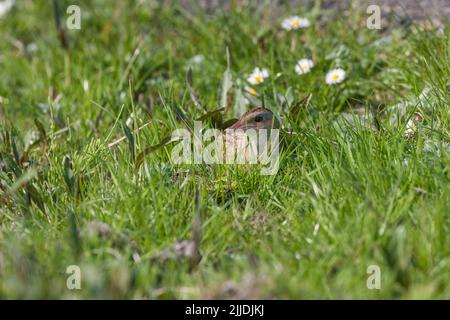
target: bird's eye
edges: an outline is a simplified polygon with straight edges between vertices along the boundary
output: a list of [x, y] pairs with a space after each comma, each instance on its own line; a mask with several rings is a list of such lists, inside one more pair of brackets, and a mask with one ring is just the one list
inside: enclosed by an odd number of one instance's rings
[[263, 121], [263, 117], [261, 115], [257, 115], [259, 116], [256, 116], [254, 120], [255, 122], [259, 122]]

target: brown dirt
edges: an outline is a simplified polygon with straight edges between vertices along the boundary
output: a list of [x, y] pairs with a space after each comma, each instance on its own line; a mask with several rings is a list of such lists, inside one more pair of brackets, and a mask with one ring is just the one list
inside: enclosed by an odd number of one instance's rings
[[[364, 9], [371, 5], [380, 5], [383, 15], [395, 16], [401, 19], [410, 18], [416, 21], [420, 21], [430, 19], [434, 21], [450, 21], [450, 0], [321, 0], [321, 7], [325, 9], [338, 10], [345, 10], [351, 8], [359, 8]], [[200, 7], [208, 11], [212, 11], [218, 8], [226, 9], [230, 5], [230, 0], [180, 0], [186, 8]], [[282, 7], [286, 5], [293, 7], [299, 5], [303, 5], [309, 7], [313, 7], [316, 0], [280, 0], [276, 1], [272, 0], [271, 3], [274, 7]], [[238, 0], [236, 2], [243, 6], [250, 5], [255, 6], [259, 2], [247, 0]]]

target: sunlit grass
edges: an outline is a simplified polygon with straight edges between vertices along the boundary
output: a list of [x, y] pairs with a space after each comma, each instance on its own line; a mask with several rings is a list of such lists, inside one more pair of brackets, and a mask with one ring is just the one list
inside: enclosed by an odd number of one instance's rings
[[[69, 50], [62, 49], [55, 32], [51, 4], [22, 0], [0, 22], [0, 112], [1, 121], [0, 172], [0, 298], [422, 298], [450, 298], [449, 117], [449, 30], [421, 31], [419, 27], [394, 26], [378, 31], [365, 28], [365, 10], [354, 9], [332, 18], [331, 12], [318, 12], [311, 8], [233, 7], [227, 12], [207, 13], [143, 1], [80, 1], [83, 29], [69, 31]], [[136, 170], [136, 160], [146, 148], [159, 143], [177, 129], [224, 105], [223, 120], [235, 118], [259, 102], [274, 111], [282, 122], [283, 148], [279, 172], [273, 176], [261, 176], [258, 168], [239, 168], [223, 165], [171, 165], [170, 157], [171, 145], [148, 154], [143, 165]], [[194, 267], [190, 256], [164, 262], [153, 258], [178, 240], [195, 240], [199, 235], [202, 260]], [[367, 290], [367, 266], [379, 265], [382, 277], [382, 290]], [[297, 14], [310, 20], [310, 27], [287, 32], [281, 25], [285, 18]], [[80, 265], [82, 289], [71, 291], [66, 287], [68, 265]], [[267, 68], [269, 76], [253, 84], [256, 94], [249, 95], [247, 79], [256, 67]], [[346, 71], [344, 81], [328, 86], [325, 75], [337, 67]], [[304, 57], [315, 62], [307, 74], [297, 74], [295, 66]], [[95, 223], [101, 221], [111, 228], [104, 236]], [[215, 126], [219, 120], [209, 117], [204, 125]], [[414, 132], [405, 132], [409, 120], [414, 121]], [[126, 134], [129, 138], [108, 147]]]

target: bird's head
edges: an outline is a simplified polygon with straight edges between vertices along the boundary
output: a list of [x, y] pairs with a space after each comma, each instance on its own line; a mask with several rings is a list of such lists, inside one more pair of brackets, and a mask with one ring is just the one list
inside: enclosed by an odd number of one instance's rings
[[257, 107], [247, 112], [241, 116], [237, 122], [232, 125], [229, 129], [240, 129], [244, 130], [253, 129], [259, 130], [260, 129], [277, 129], [280, 127], [280, 123], [278, 119], [274, 115], [272, 111], [263, 107]]

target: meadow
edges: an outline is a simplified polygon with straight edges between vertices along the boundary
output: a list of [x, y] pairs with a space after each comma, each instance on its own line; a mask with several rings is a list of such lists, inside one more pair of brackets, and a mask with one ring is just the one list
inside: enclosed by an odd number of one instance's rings
[[[319, 1], [312, 5], [278, 5], [269, 1], [247, 2], [233, 1], [223, 10], [204, 10], [194, 4], [187, 8], [174, 1], [129, 0], [59, 1], [60, 31], [55, 26], [54, 9], [50, 1], [21, 0], [0, 18], [0, 275], [0, 299], [120, 299], [450, 299], [450, 139], [449, 135], [450, 55], [448, 22], [434, 28], [431, 22], [401, 21], [382, 15], [381, 29], [368, 29], [366, 6], [340, 10], [321, 8]], [[175, 144], [167, 140], [175, 129], [188, 128], [200, 118], [208, 128], [223, 129], [248, 110], [261, 105], [272, 110], [280, 121], [283, 145], [277, 174], [261, 175], [258, 166], [242, 168], [230, 165], [175, 165], [169, 156]], [[80, 6], [81, 29], [67, 29], [67, 6]], [[379, 288], [369, 287], [374, 270], [379, 273]], [[79, 272], [81, 288], [77, 289], [73, 274]]]

